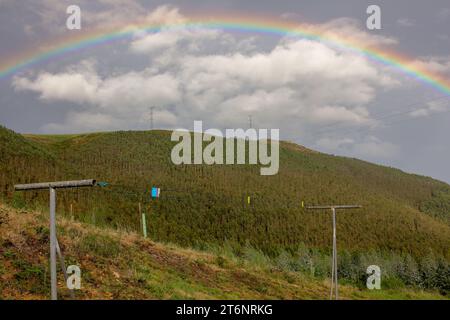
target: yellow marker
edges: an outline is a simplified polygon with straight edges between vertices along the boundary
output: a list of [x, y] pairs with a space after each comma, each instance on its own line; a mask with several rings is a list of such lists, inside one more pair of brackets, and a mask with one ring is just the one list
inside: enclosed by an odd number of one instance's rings
[[304, 208], [304, 201], [301, 202], [302, 208]]
[[250, 204], [250, 196], [248, 196], [248, 204]]

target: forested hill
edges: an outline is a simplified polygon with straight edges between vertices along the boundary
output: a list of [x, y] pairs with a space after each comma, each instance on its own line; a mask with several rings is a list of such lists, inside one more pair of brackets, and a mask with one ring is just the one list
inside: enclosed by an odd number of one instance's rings
[[[321, 250], [329, 249], [331, 241], [331, 222], [329, 212], [308, 211], [301, 207], [302, 200], [306, 204], [362, 204], [362, 209], [338, 213], [338, 248], [350, 252], [361, 252], [368, 249], [420, 257], [431, 254], [450, 260], [450, 186], [430, 178], [405, 173], [399, 170], [376, 165], [359, 160], [322, 154], [291, 143], [283, 142], [280, 147], [280, 171], [275, 176], [260, 176], [259, 166], [239, 165], [173, 165], [170, 158], [171, 150], [175, 143], [170, 141], [170, 131], [100, 133], [59, 136], [20, 135], [0, 127], [0, 189], [3, 199], [17, 207], [47, 207], [48, 192], [13, 192], [13, 183], [92, 178], [109, 183], [109, 187], [58, 191], [58, 214], [73, 215], [74, 219], [100, 226], [104, 225], [129, 230], [140, 230], [139, 201], [148, 213], [149, 235], [153, 240], [172, 242], [185, 246], [200, 246], [209, 243], [237, 246], [251, 245], [270, 255], [276, 255], [285, 250], [294, 252], [300, 244]], [[152, 185], [161, 188], [161, 199], [150, 200], [149, 191]]]

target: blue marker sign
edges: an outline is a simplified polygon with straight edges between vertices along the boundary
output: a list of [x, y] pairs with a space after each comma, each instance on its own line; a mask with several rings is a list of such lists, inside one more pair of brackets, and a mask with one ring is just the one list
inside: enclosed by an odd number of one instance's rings
[[152, 187], [151, 193], [151, 197], [154, 198], [159, 198], [160, 194], [160, 188], [154, 187]]
[[109, 183], [107, 182], [97, 182], [97, 185], [101, 187], [105, 187], [109, 186]]

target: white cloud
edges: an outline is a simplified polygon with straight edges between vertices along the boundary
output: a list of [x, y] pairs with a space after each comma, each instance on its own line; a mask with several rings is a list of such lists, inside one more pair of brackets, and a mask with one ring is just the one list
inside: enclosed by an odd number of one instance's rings
[[[102, 61], [97, 65], [91, 62], [83, 62], [78, 65], [56, 73], [43, 72], [34, 77], [19, 77], [14, 79], [13, 85], [16, 90], [26, 90], [38, 93], [41, 99], [47, 101], [65, 101], [79, 105], [83, 110], [68, 116], [63, 126], [51, 125], [43, 129], [53, 131], [59, 128], [86, 129], [86, 122], [79, 120], [92, 115], [104, 127], [114, 128], [139, 126], [148, 121], [148, 107], [159, 106], [159, 110], [154, 113], [155, 121], [161, 126], [190, 126], [193, 119], [202, 119], [215, 126], [241, 127], [245, 126], [247, 115], [252, 114], [259, 127], [282, 127], [289, 136], [300, 135], [316, 125], [326, 125], [338, 121], [343, 125], [353, 127], [365, 126], [372, 123], [367, 106], [376, 96], [378, 90], [393, 88], [397, 82], [392, 76], [359, 55], [333, 47], [319, 41], [287, 37], [282, 39], [270, 49], [257, 51], [252, 45], [255, 38], [240, 38], [224, 31], [198, 28], [172, 28], [168, 27], [157, 33], [138, 32], [129, 43], [128, 57], [136, 54], [148, 57], [148, 65], [135, 71], [103, 72], [110, 69], [104, 67], [99, 71]], [[336, 27], [343, 34], [353, 33], [353, 37], [366, 38], [371, 43], [392, 43], [391, 39], [371, 35], [359, 30], [356, 23], [349, 19], [340, 19], [321, 26], [329, 32]], [[145, 17], [150, 20], [163, 23], [184, 21], [185, 17], [174, 7], [159, 7]]]
[[153, 34], [147, 35], [140, 39], [134, 41], [131, 46], [131, 49], [135, 52], [141, 53], [146, 52], [151, 52], [160, 49], [164, 49], [164, 48], [173, 46], [181, 39], [180, 35], [174, 32], [160, 32]]
[[[184, 72], [191, 76], [195, 77], [198, 71], [214, 76], [220, 74], [232, 79], [240, 79], [248, 85], [270, 88], [282, 86], [291, 86], [308, 85], [308, 83], [303, 83], [299, 80], [307, 81], [317, 87], [317, 81], [329, 81], [332, 86], [327, 91], [336, 85], [341, 91], [341, 96], [351, 90], [351, 94], [344, 98], [360, 102], [365, 102], [371, 99], [373, 92], [365, 86], [358, 86], [357, 81], [382, 84], [382, 75], [363, 58], [349, 53], [343, 53], [332, 49], [321, 43], [308, 40], [285, 40], [268, 53], [260, 53], [249, 55], [245, 55], [238, 53], [230, 55], [187, 56], [182, 63]], [[356, 88], [345, 90], [345, 84], [356, 84]]]
[[269, 123], [277, 118], [280, 124], [287, 118], [292, 121], [307, 122], [311, 124], [326, 124], [338, 121], [354, 126], [364, 125], [370, 122], [370, 115], [364, 106], [374, 98], [377, 88], [389, 88], [389, 81], [363, 58], [346, 53], [338, 52], [321, 43], [305, 40], [283, 41], [268, 53], [220, 55], [183, 55], [174, 60], [169, 69], [165, 71], [150, 66], [144, 70], [125, 73], [102, 78], [92, 67], [86, 68], [85, 64], [57, 74], [41, 73], [35, 79], [25, 78], [15, 78], [13, 85], [18, 90], [30, 90], [40, 94], [41, 99], [72, 102], [101, 111], [119, 118], [140, 119], [150, 104], [173, 108], [171, 124], [176, 114], [186, 119], [207, 117], [213, 122], [235, 124], [242, 117], [242, 113], [257, 113], [261, 123]]
[[209, 30], [198, 27], [182, 28], [174, 27], [172, 28], [168, 27], [156, 33], [152, 33], [148, 34], [140, 32], [136, 32], [136, 39], [131, 44], [131, 50], [136, 53], [150, 53], [159, 50], [173, 47], [182, 41], [191, 43], [189, 47], [193, 52], [198, 50], [199, 43], [203, 41], [214, 40], [218, 38], [221, 33], [217, 30]]
[[150, 102], [161, 105], [175, 103], [179, 101], [178, 80], [169, 74], [153, 74], [149, 73], [145, 70], [141, 72], [129, 72], [124, 74], [103, 79], [94, 70], [76, 72], [73, 70], [58, 74], [42, 73], [34, 81], [26, 78], [14, 78], [13, 85], [16, 90], [28, 90], [38, 92], [41, 99], [47, 100], [66, 101], [77, 103], [81, 105], [86, 103], [113, 111], [118, 111], [122, 109], [139, 108], [146, 108]]
[[40, 99], [47, 100], [66, 101], [80, 103], [91, 103], [95, 98], [98, 82], [98, 77], [95, 75], [89, 75], [78, 73], [68, 73], [58, 74], [42, 73], [33, 81], [26, 78], [14, 78], [13, 83], [14, 87], [19, 91], [28, 90], [40, 93]]
[[179, 8], [168, 5], [163, 5], [158, 7], [147, 14], [145, 18], [146, 22], [153, 24], [159, 25], [176, 24], [181, 24], [186, 22], [187, 18], [179, 12]]

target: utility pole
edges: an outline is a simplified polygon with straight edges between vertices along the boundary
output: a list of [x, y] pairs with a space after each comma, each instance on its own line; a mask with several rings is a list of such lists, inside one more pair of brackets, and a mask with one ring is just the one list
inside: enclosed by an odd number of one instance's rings
[[252, 129], [253, 127], [252, 119], [252, 115], [249, 115], [248, 117], [249, 125], [249, 129]]
[[316, 210], [331, 209], [332, 213], [333, 233], [332, 265], [332, 269], [331, 276], [332, 274], [331, 283], [330, 300], [334, 299], [333, 298], [333, 288], [335, 288], [335, 299], [337, 300], [339, 299], [338, 286], [337, 255], [336, 232], [336, 209], [355, 209], [363, 207], [359, 205], [331, 205], [327, 206], [307, 206], [306, 209], [312, 210]]
[[49, 190], [50, 196], [49, 203], [50, 201], [50, 266], [51, 288], [51, 300], [57, 300], [57, 285], [56, 262], [56, 256], [58, 253], [65, 278], [67, 276], [64, 264], [64, 259], [60, 250], [56, 235], [56, 189], [84, 187], [92, 187], [96, 185], [96, 180], [90, 179], [92, 180], [67, 181], [51, 182], [42, 183], [24, 184], [15, 185], [15, 191], [40, 190], [45, 189]]

